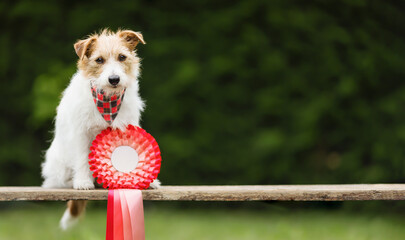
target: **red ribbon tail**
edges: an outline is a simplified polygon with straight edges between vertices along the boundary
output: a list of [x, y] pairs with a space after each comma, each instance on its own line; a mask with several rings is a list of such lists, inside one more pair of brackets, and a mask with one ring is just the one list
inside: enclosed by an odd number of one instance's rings
[[115, 190], [109, 190], [108, 194], [107, 215], [107, 221], [106, 240], [145, 240], [145, 230], [144, 221], [143, 200], [141, 190], [117, 189]]
[[113, 240], [113, 233], [114, 225], [113, 227], [114, 219], [113, 220], [114, 212], [114, 190], [109, 190], [108, 193], [107, 212], [107, 217], [106, 236], [106, 240]]

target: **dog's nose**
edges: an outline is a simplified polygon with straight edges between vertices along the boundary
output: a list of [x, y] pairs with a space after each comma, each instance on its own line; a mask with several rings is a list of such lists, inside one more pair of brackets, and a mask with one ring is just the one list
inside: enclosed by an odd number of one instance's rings
[[110, 84], [114, 86], [116, 86], [120, 81], [120, 77], [117, 75], [110, 75], [108, 79]]

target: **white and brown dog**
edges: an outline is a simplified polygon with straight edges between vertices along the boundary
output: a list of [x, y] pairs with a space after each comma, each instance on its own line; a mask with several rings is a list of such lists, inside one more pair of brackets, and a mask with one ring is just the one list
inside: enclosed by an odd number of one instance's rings
[[[44, 181], [42, 186], [46, 188], [63, 188], [94, 189], [94, 180], [88, 162], [89, 149], [91, 142], [100, 131], [109, 127], [125, 130], [127, 125], [139, 126], [140, 115], [144, 107], [144, 104], [138, 93], [138, 78], [140, 71], [140, 60], [137, 56], [135, 49], [138, 43], [146, 44], [141, 33], [127, 30], [121, 30], [114, 32], [105, 29], [99, 34], [90, 35], [87, 39], [78, 41], [74, 44], [74, 48], [79, 58], [78, 63], [78, 70], [72, 78], [69, 85], [64, 92], [60, 103], [57, 109], [54, 137], [50, 147], [46, 152], [45, 161], [42, 166], [42, 174]], [[100, 91], [107, 96], [117, 95], [122, 97], [125, 91], [125, 97], [113, 116], [103, 116], [99, 111], [92, 96], [92, 90]], [[61, 221], [61, 227], [65, 229], [71, 224], [84, 209], [85, 201], [69, 201], [67, 209]], [[159, 185], [159, 181], [155, 180], [150, 187], [156, 189]]]

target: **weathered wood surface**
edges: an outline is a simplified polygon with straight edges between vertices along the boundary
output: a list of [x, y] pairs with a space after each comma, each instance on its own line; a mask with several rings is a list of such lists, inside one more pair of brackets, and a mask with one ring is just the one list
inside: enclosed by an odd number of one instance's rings
[[[289, 201], [336, 201], [359, 200], [405, 200], [405, 184], [357, 184], [355, 185], [286, 185], [224, 186], [164, 186], [159, 189], [142, 191], [144, 200], [165, 201], [262, 201], [266, 200]], [[0, 201], [61, 201], [73, 199], [98, 200], [107, 200], [108, 191], [104, 189], [88, 190], [60, 189], [46, 189], [39, 187], [0, 187]]]

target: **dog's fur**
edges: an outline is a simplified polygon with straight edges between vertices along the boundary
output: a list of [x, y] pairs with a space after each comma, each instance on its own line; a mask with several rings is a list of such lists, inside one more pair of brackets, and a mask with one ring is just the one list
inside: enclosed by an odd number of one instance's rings
[[[144, 104], [138, 93], [138, 78], [140, 71], [140, 60], [137, 56], [135, 49], [138, 43], [146, 44], [141, 33], [127, 30], [120, 30], [116, 32], [105, 30], [98, 34], [91, 35], [86, 39], [77, 41], [74, 45], [75, 50], [79, 58], [77, 66], [78, 70], [72, 78], [70, 84], [64, 92], [62, 99], [57, 109], [54, 137], [50, 147], [46, 152], [45, 161], [42, 166], [42, 174], [44, 181], [42, 186], [46, 188], [63, 188], [94, 189], [94, 180], [88, 164], [89, 149], [91, 142], [100, 131], [109, 127], [124, 130], [128, 124], [139, 126], [140, 115], [144, 107]], [[122, 89], [126, 88], [125, 96], [118, 114], [111, 126], [106, 122], [97, 109], [93, 100], [91, 91], [90, 84], [110, 95], [121, 92]], [[68, 208], [61, 221], [61, 227], [65, 228], [84, 210], [85, 202], [73, 201], [68, 204]], [[117, 86], [110, 84], [108, 78], [112, 75], [117, 75], [121, 78]], [[160, 182], [156, 181], [151, 184], [152, 189], [158, 187]], [[123, 61], [122, 54], [126, 57]]]

